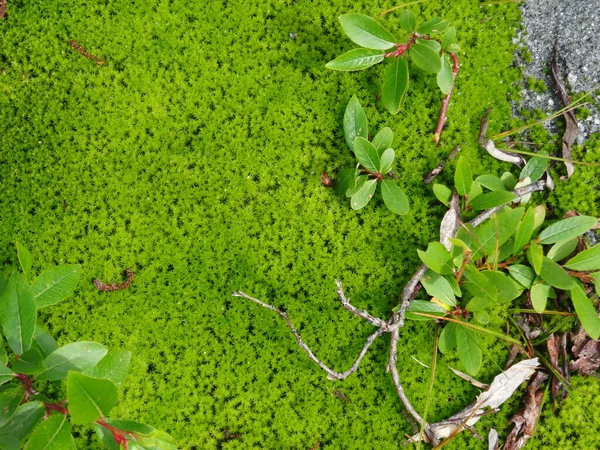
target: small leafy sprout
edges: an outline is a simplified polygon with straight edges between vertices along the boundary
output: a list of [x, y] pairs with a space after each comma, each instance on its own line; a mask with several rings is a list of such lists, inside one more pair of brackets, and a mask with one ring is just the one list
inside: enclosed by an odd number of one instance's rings
[[434, 18], [417, 27], [415, 16], [408, 10], [403, 10], [400, 16], [401, 27], [408, 35], [402, 40], [397, 39], [373, 18], [359, 14], [345, 14], [338, 18], [348, 38], [361, 47], [350, 51], [329, 62], [326, 67], [333, 70], [344, 71], [355, 71], [362, 70], [379, 63], [386, 59], [391, 60], [382, 88], [382, 103], [390, 113], [397, 114], [402, 107], [409, 85], [409, 62], [426, 72], [437, 75], [437, 83], [444, 96], [441, 112], [434, 135], [434, 143], [439, 142], [456, 76], [459, 70], [459, 64], [457, 53], [461, 48], [455, 43], [456, 29], [440, 18]]
[[[529, 299], [535, 312], [545, 317], [559, 317], [570, 312], [546, 310], [549, 298], [559, 299], [558, 290], [564, 293], [563, 298], [571, 298], [567, 308], [572, 306], [585, 332], [596, 341], [600, 336], [600, 319], [591, 299], [586, 294], [586, 290], [595, 290], [600, 295], [600, 244], [586, 249], [581, 236], [598, 224], [598, 218], [588, 216], [575, 216], [560, 220], [544, 228], [545, 210], [544, 206], [510, 206], [515, 196], [511, 191], [517, 183], [529, 184], [539, 178], [546, 170], [547, 162], [545, 158], [532, 158], [522, 170], [518, 182], [505, 174], [501, 178], [490, 174], [482, 175], [474, 179], [469, 164], [462, 156], [457, 163], [454, 189], [463, 199], [463, 212], [505, 206], [479, 227], [463, 225], [451, 240], [448, 248], [438, 242], [431, 242], [425, 251], [419, 250], [417, 255], [429, 269], [420, 280], [431, 301], [413, 301], [406, 316], [418, 320], [437, 318], [448, 321], [440, 334], [439, 349], [443, 354], [457, 348], [459, 358], [468, 373], [475, 374], [481, 366], [482, 355], [476, 331], [485, 332], [505, 339], [514, 343], [514, 339], [474, 325], [473, 321], [484, 325], [488, 323], [491, 309], [500, 304]], [[449, 203], [452, 192], [448, 187], [438, 184], [433, 186], [435, 195], [445, 204]]]
[[346, 169], [341, 170], [337, 176], [336, 191], [341, 195], [345, 195], [351, 199], [351, 207], [356, 211], [367, 205], [372, 198], [379, 183], [384, 203], [393, 212], [400, 215], [406, 214], [409, 208], [408, 200], [403, 190], [392, 181], [385, 178], [392, 170], [395, 154], [391, 147], [393, 139], [393, 132], [389, 127], [385, 127], [376, 134], [372, 141], [369, 141], [368, 124], [365, 113], [357, 98], [353, 95], [346, 108], [344, 118], [344, 130], [346, 141], [358, 160], [356, 168]]

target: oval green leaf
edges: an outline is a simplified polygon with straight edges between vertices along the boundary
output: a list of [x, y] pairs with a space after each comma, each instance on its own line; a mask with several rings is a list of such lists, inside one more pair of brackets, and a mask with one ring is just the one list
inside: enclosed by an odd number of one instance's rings
[[527, 252], [527, 257], [529, 262], [533, 268], [536, 274], [540, 275], [543, 261], [543, 247], [534, 240], [531, 240], [529, 248]]
[[30, 434], [37, 424], [41, 421], [45, 414], [45, 409], [43, 403], [39, 401], [30, 401], [18, 407], [16, 411], [8, 423], [4, 427], [0, 428], [0, 435], [5, 431], [10, 431], [11, 435], [20, 440], [25, 439]]
[[35, 299], [37, 308], [41, 308], [55, 304], [72, 295], [77, 285], [81, 271], [81, 266], [76, 264], [71, 265], [67, 264], [54, 267], [43, 272], [34, 282], [31, 288]]
[[475, 375], [481, 367], [482, 359], [482, 353], [478, 343], [477, 335], [471, 330], [463, 326], [459, 325], [456, 328], [456, 338], [459, 358], [468, 373]]
[[552, 286], [560, 289], [567, 290], [571, 289], [574, 281], [562, 267], [548, 257], [544, 256], [542, 260], [542, 266], [539, 274], [542, 279]]
[[395, 152], [392, 148], [388, 148], [381, 154], [380, 165], [380, 173], [384, 175], [390, 172], [392, 169], [393, 162], [395, 158]]
[[368, 124], [366, 115], [357, 97], [354, 95], [349, 101], [346, 107], [343, 122], [344, 133], [346, 141], [350, 148], [350, 149], [354, 151], [354, 140], [359, 136], [367, 139], [369, 134], [368, 129]]
[[516, 198], [515, 194], [511, 192], [505, 191], [495, 191], [480, 195], [470, 201], [470, 205], [473, 210], [481, 210], [488, 209], [503, 205], [508, 203]]
[[45, 380], [50, 381], [64, 379], [67, 377], [67, 372], [76, 370], [83, 372], [87, 371], [93, 368], [107, 353], [106, 347], [98, 343], [89, 341], [82, 341], [67, 344], [59, 348], [53, 352], [44, 359], [44, 364], [47, 369], [36, 377], [37, 380]]
[[429, 243], [426, 251], [417, 250], [419, 257], [428, 268], [441, 275], [449, 275], [454, 274], [451, 254], [448, 251], [440, 242], [436, 242]]
[[409, 52], [412, 61], [416, 66], [429, 73], [433, 73], [437, 74], [442, 68], [439, 52], [437, 52], [428, 45], [421, 43], [415, 43], [410, 47]]
[[450, 202], [452, 195], [451, 189], [446, 186], [442, 184], [434, 184], [432, 189], [437, 199], [447, 207], [449, 207]]
[[101, 360], [98, 363], [89, 373], [92, 377], [106, 379], [112, 381], [118, 388], [126, 376], [129, 368], [131, 359], [131, 355], [130, 351], [118, 350], [110, 352]]
[[31, 280], [31, 273], [32, 262], [31, 255], [28, 249], [21, 244], [18, 240], [16, 243], [17, 253], [18, 259], [23, 272], [23, 274], [26, 280]]
[[509, 265], [508, 269], [511, 276], [520, 284], [525, 287], [531, 287], [536, 277], [535, 271], [531, 267], [520, 264], [514, 264], [510, 266]]
[[66, 415], [62, 414], [55, 414], [42, 422], [36, 427], [23, 450], [70, 450], [75, 448], [75, 444], [71, 432], [70, 424]]
[[383, 180], [381, 183], [381, 191], [384, 202], [389, 209], [393, 212], [400, 215], [405, 215], [409, 209], [409, 203], [406, 195], [402, 189], [389, 180]]
[[600, 337], [600, 317], [583, 289], [578, 283], [574, 283], [570, 292], [572, 301], [576, 312], [586, 333], [594, 340], [598, 340]]
[[504, 183], [501, 179], [494, 175], [490, 174], [484, 174], [477, 177], [475, 181], [482, 185], [484, 187], [491, 191], [502, 191], [506, 190]]
[[423, 23], [419, 26], [417, 31], [421, 34], [425, 34], [440, 33], [445, 31], [448, 29], [449, 23], [438, 17], [437, 17]]
[[539, 236], [539, 242], [542, 244], [552, 244], [561, 241], [567, 240], [581, 235], [592, 228], [598, 223], [598, 219], [590, 216], [574, 216], [554, 223], [542, 231]]
[[596, 244], [595, 246], [588, 249], [578, 254], [567, 262], [564, 266], [572, 270], [583, 271], [596, 270], [600, 269], [600, 245]]
[[355, 139], [354, 144], [354, 151], [355, 155], [364, 168], [370, 172], [376, 173], [380, 171], [380, 166], [381, 164], [377, 150], [373, 144], [363, 137], [360, 136]]
[[351, 205], [352, 209], [357, 210], [362, 208], [367, 205], [375, 193], [377, 180], [374, 179], [366, 181], [358, 191], [351, 198]]
[[409, 33], [413, 33], [416, 28], [416, 20], [414, 15], [408, 9], [404, 9], [400, 14], [399, 21], [402, 29]]
[[451, 285], [446, 278], [441, 275], [436, 273], [432, 270], [428, 270], [421, 279], [421, 283], [429, 295], [439, 300], [442, 304], [447, 305], [452, 307], [456, 306], [456, 299]]
[[579, 238], [573, 238], [568, 240], [558, 242], [551, 247], [547, 254], [549, 258], [556, 262], [558, 262], [562, 260], [571, 254], [576, 248], [578, 244]]
[[325, 67], [332, 70], [341, 71], [357, 71], [365, 69], [381, 62], [384, 58], [384, 52], [379, 50], [374, 50], [363, 48], [357, 48], [349, 51], [339, 56], [333, 60], [327, 63]]
[[534, 208], [529, 208], [526, 212], [518, 226], [516, 231], [513, 250], [513, 255], [516, 255], [521, 252], [521, 251], [530, 240], [533, 232], [535, 223], [534, 222], [535, 218], [534, 216], [535, 212]]
[[387, 149], [391, 147], [393, 142], [393, 132], [390, 127], [385, 127], [379, 131], [375, 136], [372, 141], [373, 144], [377, 150], [380, 155]]
[[535, 311], [540, 314], [546, 309], [547, 302], [550, 292], [551, 287], [548, 283], [540, 282], [542, 283], [537, 283], [532, 286], [530, 292], [530, 296], [532, 305]]
[[456, 326], [461, 326], [449, 321], [443, 328], [440, 334], [438, 342], [438, 347], [441, 353], [447, 353], [455, 348], [457, 344], [456, 339]]
[[452, 65], [446, 55], [441, 55], [441, 69], [437, 75], [437, 82], [438, 86], [443, 94], [448, 94], [452, 89], [454, 78], [452, 69]]
[[457, 162], [456, 171], [455, 170], [454, 180], [457, 192], [459, 195], [464, 196], [470, 191], [473, 182], [471, 169], [466, 159], [464, 156], [460, 156]]
[[110, 380], [91, 377], [77, 372], [69, 371], [67, 378], [67, 397], [70, 413], [73, 423], [78, 424], [83, 424], [93, 422], [109, 414], [109, 413], [116, 404], [118, 394], [116, 386]]
[[31, 288], [22, 274], [14, 272], [11, 276], [5, 288], [0, 295], [0, 321], [7, 341], [10, 347], [17, 355], [21, 355], [30, 348], [35, 330], [36, 314], [36, 307], [34, 297]]
[[386, 75], [382, 89], [382, 102], [385, 108], [392, 114], [397, 114], [402, 106], [408, 89], [409, 81], [409, 73], [406, 58], [402, 57], [403, 58], [394, 58], [390, 64]]
[[0, 394], [0, 428], [4, 427], [11, 419], [14, 415], [25, 395], [24, 389], [20, 387], [12, 387], [9, 385], [1, 389]]
[[347, 36], [355, 43], [363, 47], [370, 49], [384, 50], [389, 49], [395, 46], [395, 38], [381, 25], [371, 17], [360, 14], [345, 14], [339, 17], [339, 21]]

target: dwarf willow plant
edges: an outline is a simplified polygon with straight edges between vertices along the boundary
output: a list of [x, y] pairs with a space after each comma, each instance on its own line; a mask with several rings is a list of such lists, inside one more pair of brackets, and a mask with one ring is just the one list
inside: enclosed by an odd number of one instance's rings
[[[92, 424], [105, 447], [110, 450], [130, 449], [176, 450], [175, 442], [169, 435], [152, 427], [127, 420], [114, 419], [107, 416], [117, 403], [118, 388], [126, 376], [131, 357], [128, 351], [109, 351], [104, 345], [89, 341], [74, 342], [59, 347], [53, 337], [36, 322], [37, 310], [54, 305], [73, 293], [81, 272], [81, 266], [68, 264], [56, 266], [45, 271], [32, 282], [31, 271], [32, 261], [28, 250], [17, 243], [18, 258], [23, 273], [13, 272], [8, 278], [0, 271], [0, 324], [11, 354], [7, 353], [4, 342], [0, 341], [0, 448], [10, 450], [74, 449], [75, 445], [70, 424]], [[57, 386], [61, 392], [66, 387], [66, 399], [54, 398], [50, 391], [55, 392]]]
[[389, 127], [385, 127], [376, 134], [372, 141], [369, 141], [369, 134], [367, 117], [357, 97], [353, 96], [347, 105], [344, 116], [344, 132], [346, 140], [350, 148], [354, 153], [358, 161], [355, 168], [342, 169], [337, 176], [336, 191], [341, 195], [345, 195], [351, 199], [351, 207], [356, 211], [367, 205], [375, 193], [378, 183], [385, 204], [393, 212], [400, 215], [407, 214], [409, 207], [408, 200], [403, 190], [391, 180], [385, 178], [391, 173], [395, 156], [395, 152], [391, 147], [393, 140], [393, 132]]
[[427, 73], [436, 74], [438, 87], [446, 96], [443, 101], [441, 113], [434, 136], [434, 142], [439, 142], [455, 78], [459, 70], [459, 64], [457, 53], [460, 49], [455, 41], [456, 29], [440, 18], [434, 18], [417, 26], [415, 17], [409, 10], [403, 10], [400, 16], [401, 29], [408, 35], [399, 40], [372, 18], [361, 14], [346, 14], [339, 17], [342, 28], [350, 39], [361, 47], [350, 51], [329, 62], [327, 68], [340, 71], [356, 71], [365, 69], [386, 60], [391, 61], [383, 84], [381, 97], [384, 107], [392, 114], [398, 114], [405, 99], [409, 84], [409, 65], [413, 64]]
[[[549, 298], [557, 299], [559, 291], [568, 297], [583, 328], [593, 340], [600, 338], [600, 319], [591, 299], [586, 294], [586, 288], [595, 289], [600, 295], [600, 271], [600, 250], [600, 245], [585, 249], [584, 240], [580, 237], [598, 224], [598, 218], [587, 216], [573, 216], [544, 227], [545, 207], [541, 205], [528, 207], [512, 205], [503, 207], [480, 226], [462, 225], [447, 246], [439, 242], [431, 242], [425, 251], [418, 250], [419, 257], [428, 268], [421, 282], [431, 301], [416, 300], [411, 303], [406, 316], [415, 319], [450, 318], [439, 336], [439, 349], [443, 354], [457, 348], [459, 358], [467, 371], [472, 374], [477, 373], [483, 360], [473, 322], [488, 324], [490, 310], [499, 304], [529, 299], [535, 312], [545, 315]], [[493, 208], [511, 201], [515, 196], [511, 191], [517, 182], [508, 172], [501, 178], [491, 175], [483, 175], [473, 180], [470, 166], [462, 156], [458, 161], [454, 179], [456, 195], [462, 197], [463, 211]], [[521, 180], [536, 179], [544, 172], [546, 167], [542, 157], [533, 157], [520, 174]], [[449, 204], [452, 192], [447, 186], [435, 185], [434, 192], [445, 204]]]

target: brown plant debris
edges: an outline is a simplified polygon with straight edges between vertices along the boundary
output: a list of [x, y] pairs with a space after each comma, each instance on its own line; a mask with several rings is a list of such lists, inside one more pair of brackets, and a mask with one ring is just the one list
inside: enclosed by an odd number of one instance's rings
[[1, 19], [5, 16], [7, 9], [7, 0], [0, 0], [0, 19]]
[[572, 338], [572, 346], [571, 350], [575, 359], [569, 362], [568, 369], [571, 372], [577, 372], [583, 376], [588, 376], [594, 374], [600, 366], [600, 341], [595, 341], [590, 338], [584, 330], [580, 327], [576, 334]]
[[323, 171], [321, 175], [320, 182], [325, 186], [329, 188], [333, 188], [335, 186], [335, 182], [334, 179], [330, 178], [327, 173], [326, 171]]
[[[568, 160], [572, 160], [571, 148], [578, 135], [579, 131], [575, 114], [573, 110], [568, 110], [563, 113], [566, 124], [565, 131], [562, 138], [562, 157]], [[558, 65], [558, 41], [555, 41], [553, 55], [551, 63], [551, 71], [553, 79], [556, 85], [559, 97], [563, 106], [566, 107], [572, 102], [565, 87], [561, 77]], [[569, 161], [564, 161], [567, 171], [567, 178], [571, 177], [574, 171], [574, 164]]]
[[84, 56], [89, 59], [96, 62], [96, 64], [101, 65], [102, 65], [106, 62], [104, 60], [89, 53], [79, 44], [75, 41], [73, 40], [69, 40], [68, 43], [71, 47]]
[[450, 239], [454, 237], [457, 231], [458, 231], [462, 224], [460, 212], [459, 196], [456, 191], [454, 191], [450, 202], [450, 207], [442, 219], [440, 226], [440, 241], [449, 252], [452, 246]]
[[457, 145], [447, 158], [440, 161], [439, 165], [431, 171], [424, 175], [423, 180], [425, 184], [430, 184], [443, 170], [448, 161], [455, 158], [462, 146]]
[[334, 389], [332, 392], [335, 397], [341, 400], [345, 403], [350, 403], [351, 401], [342, 391], [338, 389]]
[[478, 138], [478, 143], [493, 157], [501, 161], [508, 162], [516, 165], [522, 168], [525, 164], [524, 158], [519, 155], [502, 151], [496, 148], [494, 141], [490, 139], [486, 139], [489, 115], [492, 109], [488, 109], [481, 118], [480, 123], [480, 130]]
[[549, 376], [542, 372], [537, 372], [529, 384], [527, 389], [524, 409], [513, 416], [510, 422], [515, 425], [508, 436], [505, 444], [502, 450], [517, 450], [522, 448], [530, 437], [533, 435], [537, 421], [540, 415], [544, 394], [544, 390], [540, 389], [542, 384]]
[[[560, 364], [559, 359], [561, 353], [560, 348], [561, 337], [551, 334], [546, 341], [550, 362], [553, 367], [561, 376], [565, 376], [563, 368]], [[556, 376], [553, 376], [551, 383], [551, 391], [554, 398], [562, 400], [566, 395], [565, 387]]]
[[109, 291], [124, 290], [130, 286], [134, 278], [134, 274], [131, 269], [127, 269], [126, 272], [127, 276], [127, 280], [125, 282], [121, 283], [108, 284], [98, 279], [94, 280], [94, 286], [100, 291]]

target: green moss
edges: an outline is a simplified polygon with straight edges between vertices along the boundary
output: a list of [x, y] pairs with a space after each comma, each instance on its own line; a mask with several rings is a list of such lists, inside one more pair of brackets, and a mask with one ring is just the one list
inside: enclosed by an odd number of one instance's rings
[[[514, 123], [507, 97], [516, 95], [520, 74], [512, 65], [514, 46], [510, 43], [520, 15], [515, 4], [481, 8], [476, 1], [426, 2], [412, 9], [422, 19], [440, 15], [457, 26], [462, 64], [440, 147], [430, 141], [442, 100], [434, 78], [415, 71], [405, 108], [397, 117], [386, 114], [376, 100], [385, 68], [350, 74], [327, 71], [323, 64], [354, 45], [344, 37], [335, 17], [351, 10], [375, 16], [384, 6], [346, 1], [139, 1], [109, 0], [100, 3], [34, 0], [9, 2], [9, 19], [0, 21], [0, 122], [2, 126], [0, 259], [6, 272], [16, 267], [13, 244], [17, 238], [32, 250], [35, 272], [60, 261], [83, 264], [83, 280], [74, 297], [45, 311], [41, 318], [61, 343], [86, 338], [133, 351], [132, 369], [114, 415], [149, 423], [170, 432], [186, 449], [310, 448], [320, 441], [323, 448], [395, 449], [410, 429], [385, 369], [388, 338], [377, 341], [356, 375], [343, 382], [330, 382], [300, 351], [285, 325], [271, 312], [230, 295], [239, 289], [286, 309], [309, 345], [327, 363], [339, 369], [349, 367], [372, 329], [344, 312], [336, 300], [334, 279], [341, 279], [355, 304], [383, 317], [389, 314], [402, 287], [420, 262], [415, 251], [436, 238], [443, 209], [420, 179], [459, 143], [478, 173], [509, 169], [482, 152], [476, 141], [481, 113], [493, 106], [490, 133], [499, 132]], [[411, 199], [411, 212], [403, 219], [389, 213], [378, 199], [359, 212], [319, 184], [319, 172], [346, 166], [352, 161], [342, 134], [343, 109], [352, 94], [358, 95], [375, 130], [387, 124], [394, 129], [398, 160], [395, 169]], [[406, 389], [420, 411], [424, 408], [429, 372], [411, 359], [431, 360], [431, 326], [412, 323], [403, 334], [400, 367]], [[434, 420], [455, 412], [476, 398], [477, 390], [450, 374], [445, 365], [458, 366], [452, 355], [442, 360], [431, 411]], [[557, 212], [574, 207], [585, 213], [599, 213], [588, 183], [596, 172], [579, 167], [574, 177], [549, 197]], [[94, 278], [117, 281], [128, 266], [137, 274], [131, 289], [101, 294], [91, 285]], [[498, 342], [486, 341], [488, 355], [481, 377], [485, 382], [496, 373], [508, 350]], [[107, 62], [102, 67], [78, 54], [65, 42], [70, 38]], [[486, 426], [506, 424], [506, 417], [519, 408], [516, 402], [482, 422]], [[90, 429], [78, 428], [80, 448], [98, 448]], [[454, 441], [456, 448], [485, 448], [465, 433]], [[542, 441], [562, 442], [564, 431], [549, 427]], [[566, 411], [564, 423], [569, 430], [581, 424]], [[391, 28], [398, 26], [398, 14], [382, 19]], [[581, 381], [582, 393], [596, 389], [591, 381]], [[346, 403], [331, 393], [340, 388], [351, 401]], [[598, 406], [598, 397], [586, 396], [591, 411]], [[571, 439], [585, 447], [585, 437]], [[242, 436], [228, 441], [228, 432]], [[492, 13], [494, 21], [481, 22]]]
[[579, 120], [586, 120], [591, 114], [590, 108], [582, 107], [575, 110], [576, 118]]
[[530, 76], [529, 78], [528, 76], [527, 83], [528, 89], [534, 91], [538, 93], [542, 93], [546, 92], [547, 88], [546, 84], [543, 80], [539, 80], [535, 78]]

